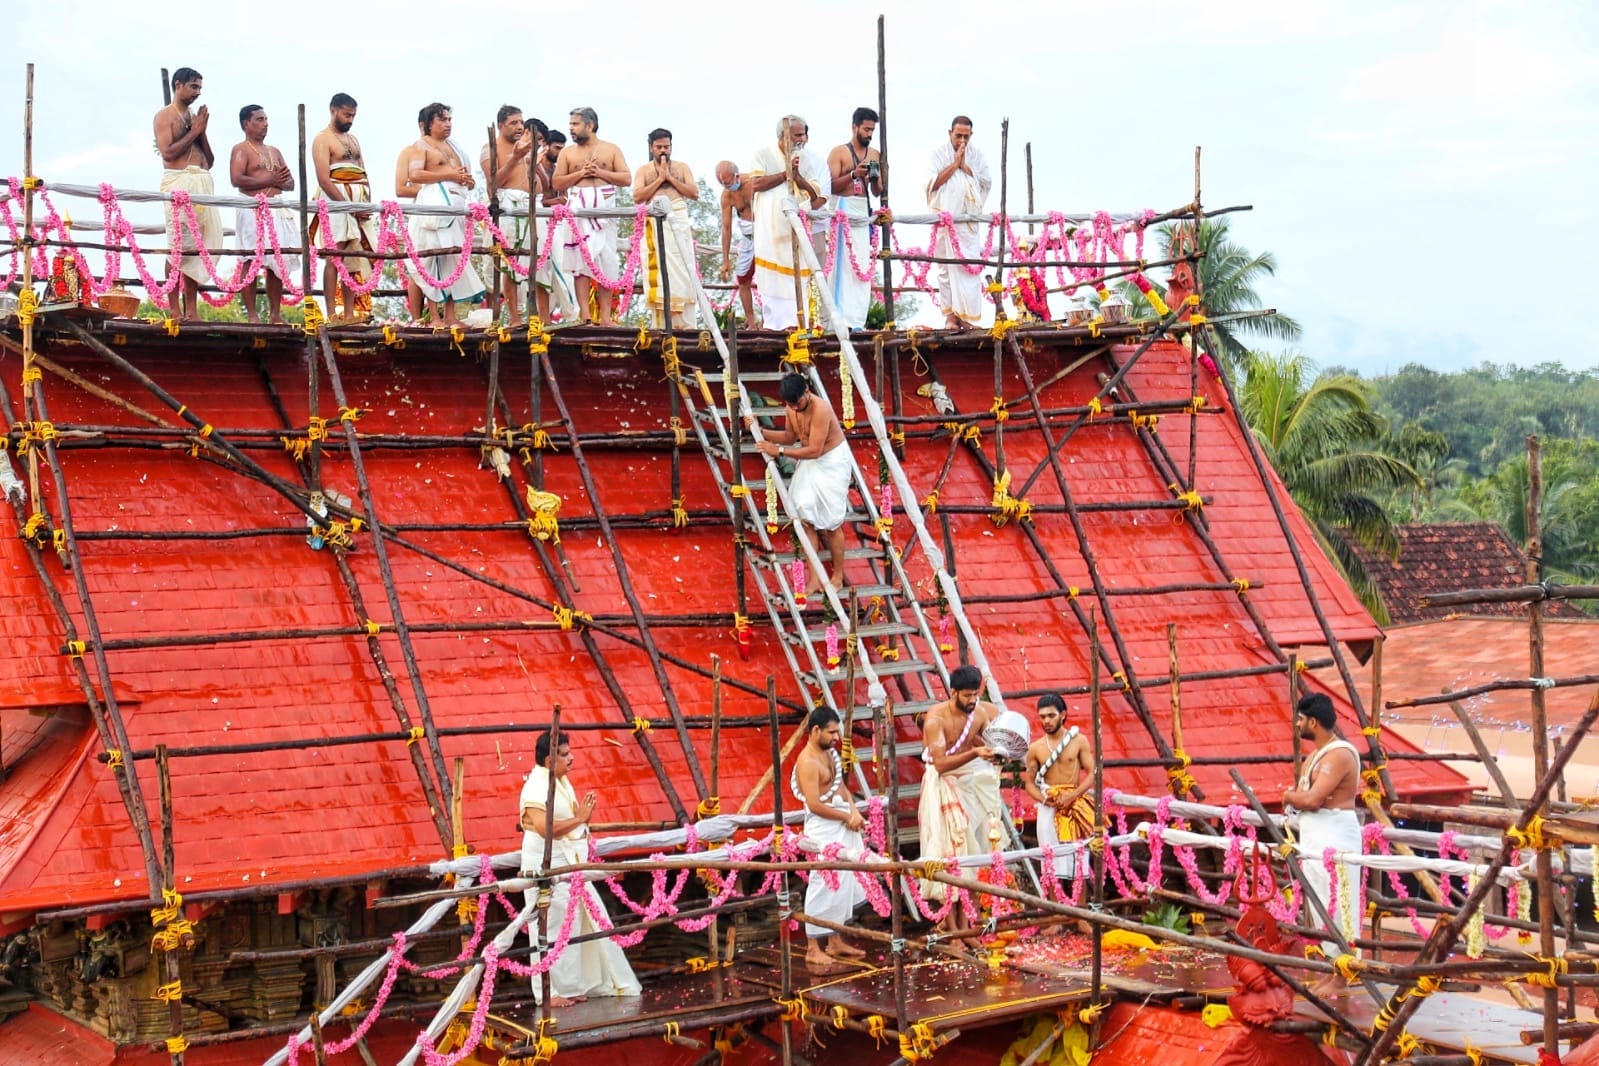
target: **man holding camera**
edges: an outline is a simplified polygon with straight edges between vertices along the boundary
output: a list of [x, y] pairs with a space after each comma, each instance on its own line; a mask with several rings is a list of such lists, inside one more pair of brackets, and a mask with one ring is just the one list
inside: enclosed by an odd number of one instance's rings
[[832, 149], [828, 158], [832, 192], [836, 198], [836, 208], [846, 214], [847, 226], [832, 224], [833, 240], [831, 254], [823, 263], [833, 301], [844, 324], [853, 331], [864, 328], [871, 299], [871, 288], [875, 262], [870, 250], [870, 196], [882, 197], [879, 151], [870, 146], [879, 118], [875, 110], [859, 106], [852, 115], [852, 135], [849, 141]]

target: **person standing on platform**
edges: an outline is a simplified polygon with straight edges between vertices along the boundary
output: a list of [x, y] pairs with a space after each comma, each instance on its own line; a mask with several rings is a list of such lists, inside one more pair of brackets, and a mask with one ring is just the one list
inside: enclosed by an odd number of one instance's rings
[[[1346, 943], [1355, 940], [1363, 913], [1358, 906], [1346, 906], [1342, 896], [1336, 907], [1331, 901], [1332, 876], [1337, 875], [1340, 889], [1358, 890], [1359, 872], [1334, 859], [1330, 874], [1325, 853], [1358, 853], [1362, 851], [1361, 825], [1355, 807], [1360, 777], [1360, 758], [1356, 747], [1336, 734], [1336, 710], [1326, 693], [1305, 694], [1296, 705], [1296, 722], [1301, 739], [1310, 742], [1315, 750], [1305, 761], [1295, 788], [1284, 790], [1282, 800], [1291, 825], [1297, 820], [1298, 850], [1305, 883], [1329, 911], [1334, 922], [1340, 922], [1339, 912], [1352, 913], [1352, 921], [1339, 930]], [[1330, 959], [1340, 952], [1331, 940], [1322, 945]], [[1311, 907], [1304, 918], [1311, 923], [1320, 921]]]
[[[926, 191], [927, 205], [931, 211], [956, 216], [980, 214], [992, 188], [992, 177], [982, 153], [970, 144], [973, 128], [971, 119], [960, 114], [953, 119], [946, 144], [941, 145], [932, 156]], [[946, 316], [946, 329], [963, 330], [981, 322], [986, 307], [981, 266], [944, 263], [939, 266], [940, 282], [939, 303]], [[955, 221], [952, 227], [939, 227], [933, 255], [946, 258], [977, 259], [981, 250], [978, 223]]]
[[[452, 323], [460, 319], [460, 305], [479, 301], [485, 294], [485, 286], [470, 262], [471, 250], [468, 246], [465, 214], [412, 214], [406, 221], [412, 245], [428, 275], [443, 280], [461, 271], [447, 289], [430, 282], [416, 265], [407, 260], [408, 289], [407, 302], [413, 320], [421, 318], [423, 298], [435, 306], [435, 322]], [[451, 138], [454, 124], [450, 107], [434, 101], [419, 111], [418, 122], [422, 135], [403, 155], [396, 181], [398, 195], [415, 197], [416, 207], [465, 209], [469, 191], [477, 186], [466, 154]], [[423, 257], [419, 254], [451, 248], [459, 251]]]
[[721, 262], [720, 277], [723, 282], [734, 280], [744, 309], [746, 326], [753, 327], [755, 323], [752, 286], [754, 275], [754, 217], [752, 208], [753, 194], [751, 186], [731, 161], [723, 160], [716, 165], [716, 177], [723, 190], [720, 197], [721, 221]]
[[[1057, 847], [1091, 837], [1094, 827], [1094, 804], [1087, 794], [1093, 785], [1094, 763], [1089, 744], [1077, 726], [1065, 726], [1066, 705], [1059, 695], [1051, 693], [1040, 698], [1037, 709], [1044, 736], [1031, 744], [1026, 755], [1023, 785], [1037, 806], [1037, 840], [1041, 848]], [[1054, 877], [1064, 879], [1076, 877], [1078, 852], [1055, 853], [1053, 864]]]
[[[802, 310], [798, 301], [807, 297], [813, 277], [809, 268], [795, 258], [796, 231], [783, 211], [785, 202], [796, 197], [800, 205], [813, 212], [825, 209], [828, 181], [825, 163], [805, 148], [808, 126], [800, 116], [788, 115], [779, 120], [776, 143], [759, 149], [744, 176], [753, 194], [755, 287], [761, 293], [764, 329], [787, 330], [797, 327]], [[796, 296], [796, 272], [800, 283]]]
[[[370, 182], [359, 141], [351, 132], [359, 108], [353, 96], [340, 92], [330, 98], [330, 123], [312, 140], [311, 153], [321, 194], [330, 201], [368, 203], [372, 201]], [[329, 233], [320, 235], [320, 218], [312, 217], [307, 231], [314, 246], [323, 236], [338, 252], [375, 251], [377, 243], [377, 224], [371, 212], [329, 212]], [[324, 270], [324, 292], [330, 321], [360, 321], [370, 316], [372, 301], [369, 294], [342, 293], [335, 258], [328, 257]], [[370, 260], [352, 256], [343, 260], [346, 271], [356, 283], [365, 283], [373, 268]]]
[[[813, 709], [806, 722], [808, 735], [791, 775], [791, 792], [804, 808], [804, 837], [822, 849], [836, 844], [857, 859], [866, 849], [861, 833], [865, 820], [857, 809], [845, 778], [845, 770], [840, 752], [841, 722], [838, 712], [826, 705]], [[811, 872], [803, 905], [806, 915], [838, 924], [847, 924], [866, 896], [859, 879], [849, 871], [838, 871], [838, 888], [830, 888], [819, 870]], [[807, 967], [814, 973], [834, 973], [865, 958], [865, 952], [849, 944], [831, 928], [807, 923]]]
[[[687, 311], [695, 302], [694, 288], [697, 263], [693, 255], [694, 235], [687, 204], [698, 199], [699, 189], [688, 166], [671, 158], [673, 138], [669, 130], [658, 128], [649, 134], [650, 160], [638, 168], [634, 175], [632, 193], [635, 204], [661, 201], [667, 212], [665, 223], [665, 248], [655, 248], [656, 273], [646, 281], [647, 302], [657, 315], [656, 325], [679, 329], [688, 329]], [[664, 266], [670, 291], [670, 308], [664, 308], [659, 273]], [[655, 221], [650, 218], [647, 238], [650, 246], [655, 245]]]
[[[520, 798], [520, 825], [523, 830], [521, 876], [534, 877], [544, 873], [545, 830], [550, 829], [552, 869], [587, 862], [589, 827], [597, 805], [596, 793], [588, 792], [579, 800], [568, 775], [574, 758], [564, 734], [553, 751], [550, 732], [540, 733], [535, 746], [536, 765], [524, 783]], [[600, 938], [566, 946], [550, 968], [552, 1007], [564, 1007], [591, 997], [641, 995], [641, 987], [620, 947], [610, 938]], [[588, 905], [573, 900], [574, 882], [565, 875], [556, 879], [548, 912], [547, 928], [552, 944], [565, 922], [568, 906], [578, 906], [571, 928], [572, 937], [600, 931], [589, 910], [605, 911], [597, 889], [579, 875], [575, 890], [589, 895]], [[534, 975], [532, 985], [536, 1001], [542, 994], [542, 978]], [[548, 808], [552, 774], [554, 778], [553, 826]], [[530, 925], [529, 934], [537, 950], [537, 925]], [[534, 960], [539, 962], [543, 955], [535, 950]], [[530, 888], [529, 895], [537, 894], [539, 888]]]
[[[554, 190], [567, 195], [567, 205], [574, 210], [615, 208], [617, 186], [631, 182], [632, 175], [618, 146], [598, 138], [598, 117], [594, 109], [585, 107], [572, 110], [569, 123], [571, 141], [560, 155], [553, 177]], [[577, 219], [567, 228], [562, 266], [568, 276], [575, 277], [580, 316], [588, 317], [591, 296], [597, 298], [599, 325], [614, 325], [613, 303], [617, 294], [608, 288], [618, 277], [617, 218], [611, 217]], [[595, 294], [596, 286], [605, 294]]]
[[[486, 144], [480, 155], [480, 168], [487, 182], [491, 177], [497, 205], [501, 212], [514, 211], [528, 212], [532, 201], [534, 180], [530, 175], [529, 157], [541, 147], [538, 131], [525, 122], [520, 109], [508, 104], [500, 108], [496, 116], [496, 132], [492, 155], [494, 166], [491, 176], [491, 146]], [[507, 308], [508, 324], [513, 329], [521, 324], [523, 306], [526, 300], [526, 286], [510, 267], [502, 265], [502, 298]], [[502, 214], [498, 224], [512, 243], [503, 250], [506, 258], [514, 258], [519, 265], [524, 265], [531, 217], [512, 218]]]
[[[164, 165], [159, 191], [209, 195], [215, 191], [211, 170], [215, 158], [208, 139], [209, 110], [204, 104], [191, 113], [190, 106], [201, 96], [204, 77], [193, 68], [181, 67], [171, 76], [172, 101], [157, 112], [154, 118], [155, 141]], [[199, 285], [211, 279], [198, 251], [222, 248], [222, 227], [217, 208], [194, 203], [192, 225], [188, 210], [178, 210], [169, 200], [165, 205], [167, 238], [173, 262], [182, 275], [179, 317], [186, 319], [198, 318]]]
[[[983, 731], [994, 721], [998, 708], [980, 698], [984, 678], [978, 668], [965, 664], [949, 673], [949, 698], [929, 708], [923, 726], [923, 759], [925, 767], [918, 812], [921, 852], [925, 859], [941, 859], [957, 856], [987, 856], [1005, 840], [1005, 820], [1010, 817], [1000, 793], [999, 755], [982, 741]], [[942, 883], [930, 881], [923, 883], [923, 895], [941, 900], [948, 889]], [[955, 929], [965, 928], [966, 918], [958, 905], [946, 921]]]
[[[274, 198], [295, 190], [295, 180], [280, 151], [264, 143], [269, 127], [268, 117], [261, 105], [247, 105], [238, 113], [245, 140], [234, 146], [230, 154], [230, 181], [239, 192], [248, 196], [264, 195]], [[262, 242], [261, 268], [268, 308], [268, 322], [282, 325], [283, 272], [297, 273], [300, 265], [299, 256], [276, 253], [264, 234], [258, 233], [257, 208], [236, 208], [235, 230], [240, 249], [250, 253]], [[279, 250], [286, 242], [291, 248], [299, 244], [297, 215], [287, 208], [271, 210]], [[259, 315], [255, 301], [254, 283], [242, 294], [248, 322], [259, 322]]]
[[[832, 149], [828, 158], [832, 190], [838, 209], [846, 215], [845, 227], [829, 226], [834, 235], [832, 253], [824, 262], [831, 297], [846, 327], [851, 330], [863, 330], [871, 302], [872, 279], [876, 262], [870, 252], [870, 196], [882, 197], [880, 154], [871, 144], [878, 121], [877, 111], [861, 106], [852, 115], [852, 134], [849, 141]], [[863, 266], [866, 278], [860, 276]]]

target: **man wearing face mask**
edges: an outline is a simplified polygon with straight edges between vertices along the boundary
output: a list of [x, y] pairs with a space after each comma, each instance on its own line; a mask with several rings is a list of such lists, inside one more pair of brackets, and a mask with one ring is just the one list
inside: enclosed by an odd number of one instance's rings
[[716, 177], [723, 190], [720, 197], [721, 217], [721, 280], [725, 282], [736, 277], [737, 291], [744, 307], [746, 325], [753, 326], [755, 322], [753, 304], [752, 282], [754, 277], [754, 216], [752, 208], [753, 191], [731, 161], [723, 160], [716, 165]]

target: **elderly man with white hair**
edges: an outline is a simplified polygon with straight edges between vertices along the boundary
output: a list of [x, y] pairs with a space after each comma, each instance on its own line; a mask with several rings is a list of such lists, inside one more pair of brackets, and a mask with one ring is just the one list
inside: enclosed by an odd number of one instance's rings
[[795, 233], [783, 211], [785, 200], [793, 199], [811, 212], [820, 212], [826, 207], [830, 182], [825, 161], [805, 148], [809, 126], [801, 116], [785, 115], [777, 125], [777, 142], [760, 148], [744, 175], [754, 193], [754, 230], [755, 286], [762, 295], [764, 329], [785, 330], [799, 325], [800, 301], [806, 299], [814, 278], [802, 257], [796, 262]]

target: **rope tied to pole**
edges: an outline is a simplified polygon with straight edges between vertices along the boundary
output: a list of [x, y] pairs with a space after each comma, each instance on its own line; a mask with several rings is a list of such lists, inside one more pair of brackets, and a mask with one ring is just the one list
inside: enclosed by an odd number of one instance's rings
[[886, 1037], [886, 1019], [881, 1015], [873, 1014], [868, 1016], [864, 1019], [869, 1037], [874, 1039], [876, 1045], [879, 1049]]
[[1529, 973], [1526, 978], [1528, 984], [1548, 989], [1558, 988], [1558, 977], [1569, 973], [1569, 964], [1565, 958], [1553, 958], [1534, 955], [1533, 960], [1547, 968], [1545, 972], [1539, 972]]
[[661, 352], [666, 380], [681, 383], [681, 363], [678, 353], [677, 339], [669, 335], [662, 338], [661, 343]]
[[591, 614], [560, 604], [552, 604], [552, 613], [554, 620], [562, 632], [568, 632], [580, 624], [592, 623], [593, 619]]
[[685, 497], [675, 497], [672, 501], [672, 528], [685, 528], [689, 523], [689, 516], [685, 506]]
[[185, 1052], [189, 1047], [186, 1037], [181, 1034], [176, 1036], [170, 1037], [165, 1040], [165, 1047], [168, 1053], [176, 1055]]
[[899, 1039], [900, 1056], [913, 1063], [926, 1060], [932, 1057], [938, 1046], [932, 1028], [928, 1023], [920, 1022], [912, 1024], [909, 1033], [901, 1033]]
[[926, 496], [923, 501], [923, 507], [928, 515], [936, 514], [939, 501], [939, 492], [935, 489]]
[[553, 1030], [555, 1022], [554, 1018], [545, 1018], [540, 1020], [538, 1031], [534, 1043], [535, 1053], [532, 1059], [533, 1066], [545, 1066], [552, 1061], [558, 1052], [558, 1043], [556, 1039], [548, 1034]]
[[1152, 433], [1156, 433], [1160, 416], [1152, 414], [1143, 414], [1133, 410], [1129, 415], [1130, 421], [1135, 429], [1144, 429]]
[[115, 770], [125, 768], [124, 753], [122, 749], [113, 749], [106, 750], [107, 762], [108, 768]]
[[991, 503], [993, 511], [990, 517], [996, 527], [1002, 527], [1012, 519], [1020, 522], [1032, 520], [1032, 502], [1011, 496], [1008, 490], [1012, 479], [1012, 472], [1007, 470], [995, 478]]
[[315, 298], [307, 295], [302, 302], [303, 314], [302, 332], [307, 336], [316, 336], [326, 322], [319, 303]]
[[406, 742], [407, 746], [413, 746], [425, 738], [425, 729], [421, 726], [414, 726], [410, 728]]
[[699, 801], [697, 808], [697, 817], [702, 820], [718, 816], [721, 812], [721, 801], [719, 796], [708, 796]]
[[540, 490], [530, 486], [526, 489], [526, 502], [531, 514], [528, 520], [528, 532], [535, 540], [560, 543], [558, 516], [558, 512], [563, 500], [556, 494]]
[[688, 439], [687, 429], [680, 416], [671, 416], [669, 424], [674, 436], [674, 444], [679, 447], [686, 446]]
[[48, 519], [43, 513], [35, 512], [29, 517], [19, 533], [20, 538], [26, 541], [32, 542], [35, 547], [41, 549], [45, 546], [46, 534], [49, 530]]
[[531, 316], [528, 321], [526, 337], [531, 355], [542, 355], [547, 353], [549, 349], [549, 334], [545, 331], [541, 319], [537, 316]]
[[1555, 839], [1544, 836], [1545, 819], [1535, 814], [1529, 821], [1525, 829], [1519, 829], [1513, 826], [1506, 830], [1506, 837], [1519, 847], [1537, 850], [1547, 850], [1557, 845]]
[[87, 642], [80, 640], [67, 641], [66, 647], [66, 651], [70, 658], [76, 659], [80, 659], [87, 653], [88, 647]]
[[653, 727], [651, 722], [646, 718], [640, 716], [636, 716], [632, 719], [631, 726], [631, 730], [636, 734], [640, 734], [651, 731]]
[[1008, 421], [1009, 416], [1008, 405], [1002, 396], [995, 395], [989, 411], [994, 416], [996, 423], [1003, 423]]
[[181, 1002], [183, 989], [181, 980], [160, 985], [155, 990], [153, 998], [163, 1002]]
[[30, 288], [23, 288], [18, 295], [15, 313], [18, 320], [19, 326], [26, 328], [34, 323], [39, 305], [36, 293]]
[[376, 637], [381, 633], [382, 629], [381, 624], [370, 618], [364, 620], [363, 627], [366, 633], [370, 637]]
[[674, 1021], [668, 1021], [664, 1023], [663, 1038], [663, 1042], [669, 1044], [673, 1044], [680, 1036], [681, 1023]]

